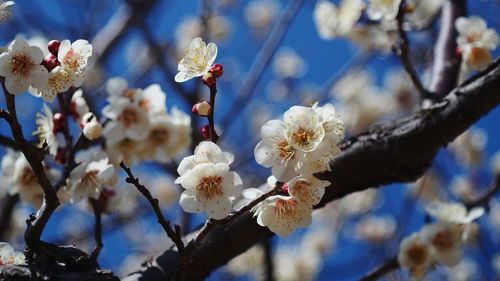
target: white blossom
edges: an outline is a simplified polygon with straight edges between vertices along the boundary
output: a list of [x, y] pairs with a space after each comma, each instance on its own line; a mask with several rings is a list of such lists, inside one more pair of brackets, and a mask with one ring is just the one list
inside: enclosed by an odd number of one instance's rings
[[175, 77], [175, 82], [183, 82], [196, 77], [202, 76], [208, 72], [210, 68], [213, 64], [217, 55], [217, 46], [213, 43], [206, 44], [199, 36], [191, 42], [187, 51], [185, 55], [181, 60], [178, 65], [178, 69], [179, 73]]
[[414, 27], [419, 29], [424, 27], [432, 21], [443, 5], [445, 1], [443, 0], [412, 0], [410, 1], [406, 1], [406, 4], [408, 12], [405, 15], [405, 20], [409, 22], [411, 27]]
[[244, 10], [244, 16], [245, 20], [250, 27], [254, 30], [258, 32], [262, 32], [267, 30], [271, 25], [280, 10], [280, 2], [273, 0], [257, 0], [249, 2], [245, 7]]
[[234, 155], [228, 152], [223, 151], [214, 143], [210, 141], [203, 141], [194, 149], [194, 155], [188, 156], [183, 158], [178, 167], [177, 172], [181, 177], [191, 170], [196, 166], [200, 164], [206, 163], [210, 163], [215, 164], [221, 163], [225, 164], [229, 166], [234, 160]]
[[327, 181], [319, 180], [315, 176], [311, 175], [300, 175], [290, 180], [287, 184], [289, 193], [292, 197], [301, 202], [309, 205], [314, 206], [318, 204], [323, 196], [325, 192], [325, 188], [331, 184]]
[[11, 245], [7, 243], [3, 242], [0, 242], [0, 266], [7, 265], [22, 265], [26, 263], [25, 261], [25, 257], [23, 253], [19, 251], [15, 251]]
[[85, 79], [88, 64], [88, 60], [92, 54], [92, 45], [86, 40], [79, 39], [72, 43], [68, 40], [61, 41], [58, 51], [58, 60], [63, 68], [71, 74], [73, 78], [72, 87], [80, 87], [83, 83]]
[[273, 232], [277, 234], [281, 237], [284, 237], [288, 235], [297, 228], [304, 228], [310, 225], [312, 220], [311, 216], [313, 207], [308, 204], [302, 203], [292, 197], [288, 196], [275, 195], [268, 198], [253, 208], [252, 211], [257, 219], [257, 223], [262, 226], [267, 227]]
[[470, 223], [484, 214], [484, 209], [480, 207], [476, 207], [468, 211], [465, 206], [459, 203], [443, 202], [439, 201], [435, 201], [426, 206], [426, 211], [432, 216], [436, 218], [440, 221], [455, 224], [468, 224]]
[[37, 130], [33, 132], [33, 135], [37, 135], [39, 139], [39, 146], [42, 147], [46, 142], [49, 153], [54, 156], [57, 154], [58, 147], [59, 143], [57, 137], [54, 127], [53, 113], [49, 107], [45, 104], [43, 104], [43, 113], [37, 112], [37, 117], [36, 122], [37, 126]]
[[280, 78], [300, 78], [306, 73], [307, 69], [307, 65], [306, 61], [297, 54], [293, 49], [287, 47], [279, 50], [274, 57], [273, 63], [272, 65], [274, 73]]
[[149, 133], [150, 126], [151, 126], [148, 112], [136, 104], [130, 102], [126, 99], [120, 99], [107, 105], [102, 111], [103, 115], [112, 120], [106, 124], [104, 128], [103, 134], [106, 138], [107, 143], [111, 145], [119, 142], [127, 138], [136, 141], [142, 141], [146, 139]]
[[422, 277], [425, 273], [428, 266], [432, 263], [434, 254], [432, 248], [427, 241], [428, 240], [423, 239], [419, 233], [415, 233], [405, 238], [401, 243], [399, 252], [398, 257], [398, 261], [401, 267], [409, 269], [412, 274], [417, 277]]
[[215, 219], [222, 219], [232, 212], [232, 201], [241, 194], [242, 182], [240, 176], [235, 172], [229, 170], [229, 166], [224, 163], [203, 163], [195, 166], [182, 176], [178, 178], [175, 182], [182, 185], [185, 190], [181, 195], [180, 202], [181, 207], [187, 212], [193, 213], [202, 212], [207, 212], [209, 216]]
[[19, 95], [26, 91], [30, 85], [36, 88], [43, 88], [48, 82], [48, 72], [45, 67], [40, 64], [43, 59], [43, 52], [39, 47], [31, 46], [22, 38], [17, 37], [9, 46], [8, 50], [0, 55], [0, 76], [5, 77], [5, 85], [8, 92], [13, 95]]
[[337, 36], [341, 36], [347, 34], [360, 18], [365, 5], [363, 1], [359, 0], [343, 0], [338, 8], [331, 1], [318, 1], [314, 9], [314, 20], [320, 37], [326, 40], [331, 39]]
[[456, 225], [442, 222], [440, 223], [436, 223], [424, 226], [421, 230], [421, 236], [426, 239], [433, 249], [433, 255], [436, 260], [448, 266], [455, 266], [462, 260], [463, 256], [462, 229]]
[[71, 193], [71, 197], [70, 202], [75, 203], [80, 201], [88, 197], [90, 198], [97, 199], [105, 188], [113, 188], [116, 184], [118, 179], [115, 167], [109, 163], [108, 158], [101, 150], [96, 150], [92, 149], [80, 153], [75, 160], [80, 163], [70, 174], [67, 185]]
[[368, 17], [373, 20], [381, 20], [390, 21], [395, 19], [398, 12], [401, 0], [368, 0], [369, 4], [368, 3], [367, 13]]
[[356, 235], [358, 238], [366, 240], [373, 243], [382, 243], [393, 236], [395, 232], [396, 228], [396, 221], [392, 216], [386, 215], [384, 216], [370, 216], [366, 217], [359, 221], [355, 228]]
[[44, 87], [36, 89], [34, 88], [30, 88], [30, 93], [35, 96], [40, 97], [46, 102], [52, 102], [58, 94], [66, 91], [72, 86], [73, 80], [72, 74], [66, 69], [60, 66], [57, 66], [49, 72], [48, 81], [47, 85]]
[[70, 112], [78, 123], [80, 123], [82, 118], [85, 114], [89, 112], [89, 108], [84, 97], [83, 96], [83, 92], [81, 89], [77, 89], [79, 90], [75, 91], [71, 99], [69, 109]]

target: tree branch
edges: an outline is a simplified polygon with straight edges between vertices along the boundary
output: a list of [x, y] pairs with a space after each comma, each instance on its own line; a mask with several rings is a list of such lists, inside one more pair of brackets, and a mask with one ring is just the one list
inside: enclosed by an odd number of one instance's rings
[[[379, 126], [357, 136], [351, 138], [341, 144], [342, 153], [333, 164], [330, 172], [322, 173], [319, 178], [331, 181], [318, 208], [329, 202], [354, 192], [391, 183], [414, 181], [427, 170], [439, 149], [445, 146], [500, 103], [500, 61], [496, 60], [491, 66], [448, 94], [444, 100], [418, 112], [411, 116]], [[191, 254], [189, 272], [185, 272], [187, 280], [203, 280], [215, 269], [225, 264], [234, 257], [242, 253], [253, 245], [272, 235], [268, 229], [258, 225], [250, 213], [246, 212], [235, 220], [215, 227]], [[179, 262], [177, 253], [172, 250], [167, 250], [150, 264], [123, 280], [129, 281], [138, 280], [171, 280], [175, 274]]]
[[5, 241], [5, 235], [8, 230], [9, 230], [10, 224], [12, 218], [12, 214], [16, 205], [19, 201], [19, 197], [16, 193], [16, 195], [11, 195], [7, 194], [1, 199], [0, 200], [0, 241]]
[[388, 261], [380, 267], [376, 269], [375, 270], [364, 277], [359, 280], [361, 281], [375, 281], [379, 279], [389, 273], [399, 268], [399, 263], [397, 257], [394, 257]]

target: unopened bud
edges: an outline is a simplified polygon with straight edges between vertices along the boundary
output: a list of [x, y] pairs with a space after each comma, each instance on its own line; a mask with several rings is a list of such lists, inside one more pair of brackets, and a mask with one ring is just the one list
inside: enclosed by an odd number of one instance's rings
[[201, 129], [201, 133], [204, 139], [206, 140], [210, 140], [210, 127], [208, 124], [206, 125]]
[[64, 121], [64, 117], [62, 113], [61, 113], [58, 112], [53, 115], [53, 121], [54, 125], [53, 128], [53, 133], [56, 134], [58, 132], [62, 131], [64, 125], [65, 119]]
[[289, 188], [287, 182], [284, 182], [282, 186], [282, 190], [284, 194], [289, 195]]
[[102, 133], [102, 126], [97, 120], [97, 119], [93, 113], [89, 112], [83, 116], [81, 124], [83, 134], [87, 139], [92, 140], [96, 139], [100, 137]]
[[58, 148], [55, 158], [55, 161], [60, 164], [64, 164], [66, 161], [66, 149], [62, 148]]
[[60, 64], [56, 56], [52, 54], [48, 54], [44, 59], [42, 62], [42, 64], [48, 71], [49, 72], [51, 71], [58, 66], [60, 66]]
[[216, 85], [216, 81], [215, 77], [212, 73], [208, 72], [209, 73], [204, 74], [202, 78], [203, 83], [206, 85], [211, 88], [215, 86]]
[[210, 103], [206, 101], [203, 101], [193, 105], [192, 110], [193, 113], [202, 116], [209, 116], [212, 110]]
[[221, 77], [223, 74], [223, 66], [221, 64], [215, 63], [217, 64], [212, 65], [209, 71], [211, 73], [217, 78]]
[[61, 44], [60, 41], [56, 40], [52, 40], [48, 42], [48, 48], [49, 52], [55, 56], [57, 56], [60, 44]]

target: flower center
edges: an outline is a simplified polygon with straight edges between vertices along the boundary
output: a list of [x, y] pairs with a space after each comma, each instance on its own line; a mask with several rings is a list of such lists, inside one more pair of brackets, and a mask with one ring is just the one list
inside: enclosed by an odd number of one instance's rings
[[27, 78], [30, 74], [34, 67], [34, 65], [30, 57], [24, 54], [25, 53], [21, 53], [16, 55], [12, 58], [10, 62], [12, 69], [11, 71], [13, 74], [20, 75], [25, 78]]
[[284, 160], [286, 160], [293, 159], [294, 157], [295, 152], [292, 146], [285, 140], [281, 140], [276, 144], [276, 148], [279, 154], [279, 157]]
[[80, 55], [76, 54], [73, 49], [70, 49], [65, 56], [63, 60], [65, 65], [66, 65], [71, 69], [74, 71], [77, 71], [80, 66]]
[[200, 183], [196, 186], [196, 189], [201, 195], [205, 200], [209, 200], [216, 196], [222, 196], [224, 193], [221, 187], [222, 179], [220, 176], [206, 176], [201, 179]]
[[160, 128], [156, 129], [153, 129], [150, 134], [150, 138], [155, 145], [160, 145], [164, 143], [168, 140], [169, 134], [169, 133], [166, 129]]
[[99, 181], [97, 178], [97, 174], [100, 172], [97, 170], [91, 170], [84, 175], [81, 181], [82, 185], [88, 188], [95, 187], [99, 186]]
[[420, 265], [424, 263], [426, 260], [428, 255], [427, 248], [424, 246], [420, 244], [414, 244], [416, 245], [412, 245], [407, 251], [407, 254], [412, 263], [416, 265]]
[[278, 199], [275, 204], [275, 210], [276, 212], [278, 217], [290, 217], [295, 215], [295, 207], [297, 203], [295, 200], [291, 199], [287, 200], [283, 199]]
[[435, 234], [432, 240], [432, 243], [434, 247], [440, 251], [444, 251], [448, 250], [452, 248], [454, 244], [453, 238], [453, 234], [449, 230], [445, 230]]
[[301, 146], [308, 146], [314, 137], [314, 133], [313, 130], [300, 126], [298, 129], [293, 132], [292, 137], [293, 142], [296, 143]]
[[131, 126], [132, 124], [137, 123], [138, 123], [139, 120], [138, 115], [135, 109], [129, 108], [125, 108], [127, 109], [124, 109], [121, 115], [118, 119], [119, 121], [123, 123], [123, 125], [127, 128]]
[[312, 200], [312, 195], [310, 191], [311, 187], [311, 183], [305, 180], [298, 180], [293, 189], [296, 196], [298, 198], [302, 201], [307, 202], [313, 201]]
[[69, 73], [65, 71], [58, 71], [57, 73], [49, 77], [48, 83], [50, 90], [51, 88], [54, 93], [61, 93], [65, 86], [69, 83], [70, 79]]

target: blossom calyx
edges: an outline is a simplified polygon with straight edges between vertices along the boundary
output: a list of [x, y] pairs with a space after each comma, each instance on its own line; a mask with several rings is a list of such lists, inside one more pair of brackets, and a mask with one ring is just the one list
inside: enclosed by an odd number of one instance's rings
[[213, 65], [210, 68], [209, 72], [211, 73], [217, 78], [221, 77], [223, 74], [223, 66], [220, 64], [217, 63]]

